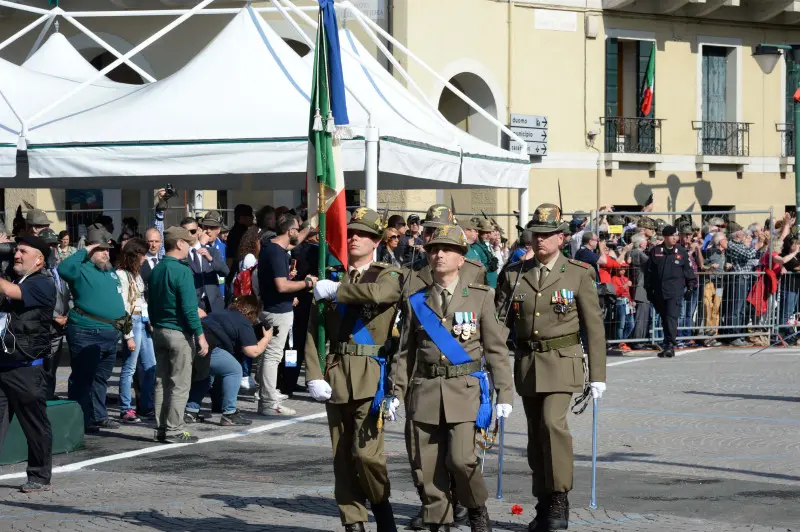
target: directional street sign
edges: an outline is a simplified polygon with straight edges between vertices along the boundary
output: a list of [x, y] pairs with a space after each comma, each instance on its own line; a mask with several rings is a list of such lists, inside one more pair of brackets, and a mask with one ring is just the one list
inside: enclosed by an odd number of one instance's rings
[[548, 118], [545, 116], [533, 115], [515, 114], [511, 113], [511, 127], [538, 128], [546, 129], [548, 126]]
[[510, 129], [524, 140], [528, 142], [538, 142], [543, 143], [547, 142], [548, 134], [548, 129], [535, 129], [512, 126]]
[[[549, 135], [548, 126], [549, 122], [547, 116], [533, 115], [511, 114], [511, 121], [510, 128], [512, 132], [518, 136], [528, 144], [528, 155], [541, 157], [547, 155]], [[520, 153], [522, 149], [522, 144], [512, 138], [509, 138], [508, 149], [515, 153]]]
[[[547, 143], [541, 142], [528, 142], [528, 155], [541, 156], [547, 155], [548, 147]], [[522, 149], [522, 144], [511, 139], [509, 149], [514, 153], [520, 153]]]

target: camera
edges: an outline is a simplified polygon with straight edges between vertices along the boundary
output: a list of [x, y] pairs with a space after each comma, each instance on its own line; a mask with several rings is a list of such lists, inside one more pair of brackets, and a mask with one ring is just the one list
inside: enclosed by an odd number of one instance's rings
[[177, 194], [176, 188], [170, 183], [169, 183], [164, 186], [164, 200], [168, 200], [173, 197]]

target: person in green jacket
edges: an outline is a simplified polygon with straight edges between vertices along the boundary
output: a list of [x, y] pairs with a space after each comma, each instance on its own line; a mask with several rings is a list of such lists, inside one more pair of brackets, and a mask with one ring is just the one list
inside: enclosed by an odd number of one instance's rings
[[476, 242], [470, 245], [466, 258], [473, 259], [482, 263], [486, 271], [487, 284], [492, 288], [496, 288], [497, 284], [499, 265], [498, 260], [494, 255], [488, 241], [494, 231], [496, 230], [494, 225], [487, 219], [481, 219], [477, 224], [478, 238]]
[[120, 424], [109, 418], [106, 408], [107, 383], [115, 364], [118, 344], [126, 315], [120, 282], [111, 264], [109, 254], [111, 235], [102, 228], [92, 227], [88, 233], [86, 241], [88, 245], [62, 261], [57, 269], [59, 276], [68, 283], [72, 294], [74, 308], [69, 312], [66, 335], [70, 353], [71, 374], [68, 383], [68, 398], [77, 402], [83, 410], [85, 432], [95, 433], [102, 429], [118, 429]]
[[153, 270], [150, 275], [148, 287], [148, 304], [156, 356], [155, 408], [157, 429], [155, 440], [164, 443], [194, 443], [199, 439], [184, 430], [184, 412], [190, 392], [194, 353], [202, 357], [208, 355], [208, 344], [205, 337], [198, 312], [198, 302], [192, 272], [185, 261], [194, 239], [187, 229], [180, 227], [171, 227], [164, 231], [165, 256]]

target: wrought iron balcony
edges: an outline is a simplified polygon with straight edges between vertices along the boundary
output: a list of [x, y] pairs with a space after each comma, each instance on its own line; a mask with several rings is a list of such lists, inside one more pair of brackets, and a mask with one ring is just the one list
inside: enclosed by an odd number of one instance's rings
[[605, 133], [605, 153], [656, 154], [661, 154], [661, 125], [662, 119], [650, 118], [604, 117], [602, 121]]
[[794, 124], [788, 124], [785, 123], [781, 124], [777, 124], [777, 129], [781, 135], [781, 157], [787, 158], [788, 157], [795, 157], [795, 140], [794, 142], [795, 129]]
[[707, 156], [740, 157], [749, 157], [749, 141], [750, 123], [739, 122], [693, 121], [693, 128], [698, 131], [698, 138], [700, 154]]

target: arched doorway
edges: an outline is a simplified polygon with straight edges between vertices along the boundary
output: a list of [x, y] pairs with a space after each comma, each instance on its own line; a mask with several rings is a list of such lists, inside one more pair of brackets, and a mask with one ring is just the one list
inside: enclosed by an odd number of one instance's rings
[[[449, 121], [461, 129], [482, 140], [497, 145], [498, 141], [498, 128], [481, 115], [460, 98], [453, 93], [449, 88], [445, 87], [439, 99], [438, 108]], [[476, 75], [465, 71], [451, 78], [449, 82], [470, 98], [483, 109], [493, 116], [497, 116], [497, 105], [489, 85], [483, 79]]]
[[[118, 66], [105, 75], [110, 79], [119, 83], [136, 84], [143, 84], [144, 82], [141, 76], [128, 65], [123, 63]], [[105, 51], [94, 57], [90, 62], [96, 69], [101, 70], [116, 61], [118, 58], [109, 52]]]

